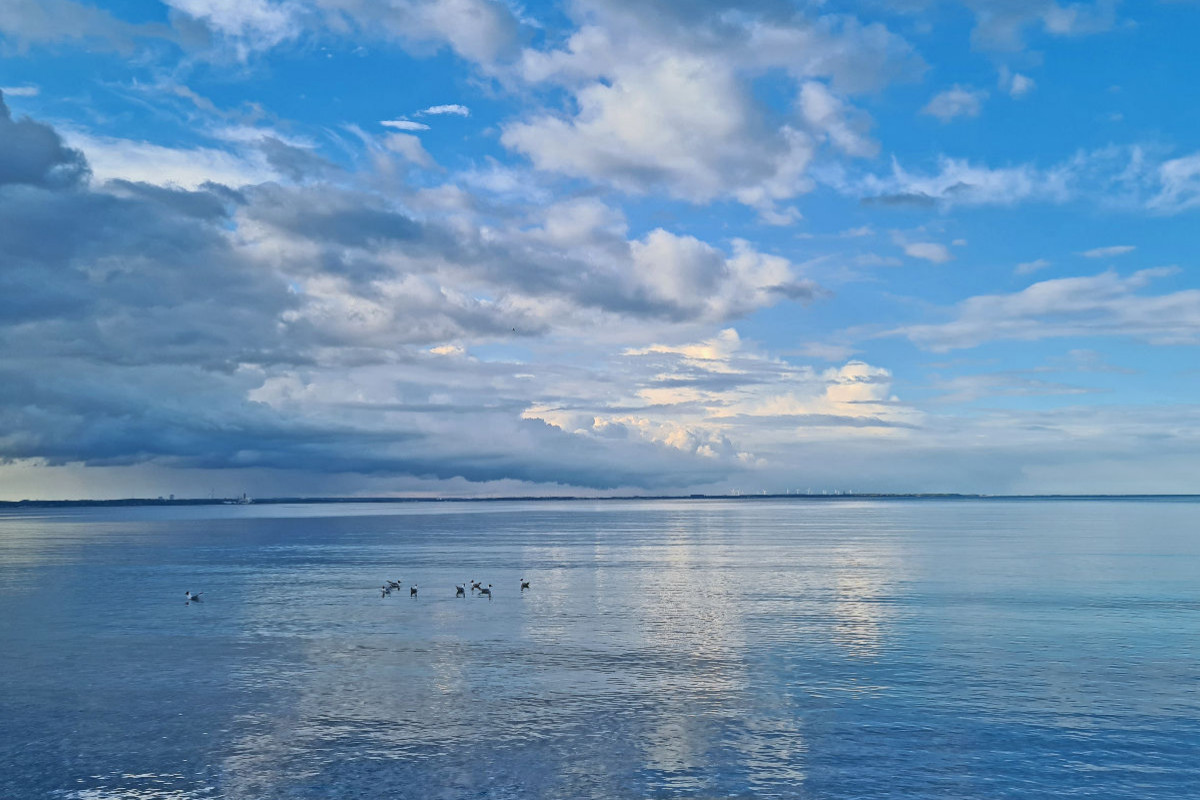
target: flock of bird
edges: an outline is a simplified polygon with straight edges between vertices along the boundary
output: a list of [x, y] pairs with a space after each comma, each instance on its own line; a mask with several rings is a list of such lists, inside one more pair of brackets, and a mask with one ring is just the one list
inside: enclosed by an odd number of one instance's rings
[[[489, 583], [485, 588], [480, 581], [471, 580], [466, 583], [454, 586], [456, 590], [455, 597], [466, 597], [467, 586], [469, 582], [471, 595], [485, 596], [490, 600], [492, 596], [493, 585]], [[390, 596], [393, 591], [401, 591], [403, 587], [400, 581], [387, 580], [381, 587], [381, 599]], [[530, 589], [530, 582], [524, 579], [520, 579], [520, 592]], [[409, 596], [415, 599], [418, 595], [418, 586], [414, 584], [409, 588]]]
[[[490, 601], [492, 598], [492, 583], [484, 587], [480, 581], [469, 580], [471, 595], [486, 596]], [[387, 580], [381, 587], [381, 598], [390, 596], [393, 591], [401, 591], [403, 587], [400, 581]], [[188, 590], [185, 594], [185, 603], [201, 602], [201, 593], [193, 593]], [[466, 584], [456, 585], [456, 597], [466, 597]], [[521, 578], [520, 583], [520, 592], [530, 589], [530, 581]], [[409, 596], [415, 599], [418, 595], [418, 586], [414, 584], [410, 587]]]

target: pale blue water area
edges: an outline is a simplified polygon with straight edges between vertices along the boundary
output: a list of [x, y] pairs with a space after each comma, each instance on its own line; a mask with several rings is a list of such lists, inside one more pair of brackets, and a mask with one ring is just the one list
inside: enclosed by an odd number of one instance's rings
[[[136, 508], [0, 513], [0, 799], [221, 798], [1193, 798], [1200, 796], [1200, 503], [1153, 501], [843, 501], [733, 500]], [[494, 585], [495, 599], [454, 598], [454, 585], [475, 578]], [[378, 588], [387, 578], [403, 580], [406, 591], [382, 599]], [[202, 604], [184, 604], [186, 590], [204, 593]]]

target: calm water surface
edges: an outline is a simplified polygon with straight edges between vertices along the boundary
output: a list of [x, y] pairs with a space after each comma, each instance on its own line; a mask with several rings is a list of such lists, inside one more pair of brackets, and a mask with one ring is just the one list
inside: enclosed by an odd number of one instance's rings
[[[1153, 501], [784, 501], [780, 500], [138, 508], [0, 513], [0, 799], [265, 798], [1197, 798], [1200, 786], [1200, 503]], [[473, 578], [494, 585], [494, 599], [454, 598], [454, 585]], [[419, 597], [379, 595], [387, 578], [419, 585]], [[184, 591], [204, 592], [202, 604], [184, 604]]]

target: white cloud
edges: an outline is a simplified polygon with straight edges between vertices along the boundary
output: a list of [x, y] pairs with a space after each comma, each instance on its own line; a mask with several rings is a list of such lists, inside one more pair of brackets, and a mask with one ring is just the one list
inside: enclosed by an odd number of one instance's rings
[[1020, 98], [1026, 95], [1036, 87], [1036, 83], [1033, 79], [1018, 73], [1012, 76], [1011, 81], [1007, 89], [1008, 93], [1014, 98]]
[[807, 134], [786, 125], [774, 131], [760, 129], [758, 113], [726, 63], [697, 57], [665, 54], [649, 63], [638, 63], [616, 70], [611, 83], [593, 83], [576, 91], [579, 112], [572, 118], [546, 115], [504, 126], [502, 143], [529, 156], [537, 168], [596, 180], [630, 192], [662, 191], [692, 202], [706, 202], [730, 193], [750, 206], [770, 208], [775, 201], [790, 198], [811, 186], [804, 173], [813, 155], [814, 144]]
[[1188, 156], [1166, 161], [1159, 166], [1157, 173], [1160, 188], [1157, 195], [1150, 199], [1149, 205], [1152, 209], [1170, 212], [1176, 212], [1196, 207], [1200, 202], [1200, 152]]
[[235, 45], [243, 56], [251, 50], [266, 50], [286, 40], [297, 38], [304, 30], [301, 14], [303, 9], [299, 2], [271, 2], [267, 0], [162, 0], [169, 6], [207, 24], [214, 31], [234, 41]]
[[879, 145], [864, 134], [870, 122], [863, 113], [848, 106], [844, 101], [832, 94], [824, 84], [814, 81], [803, 83], [799, 96], [799, 104], [805, 119], [815, 131], [824, 135], [840, 150], [850, 156], [869, 157], [878, 154]]
[[933, 97], [926, 106], [922, 108], [922, 113], [934, 116], [946, 123], [960, 116], [973, 117], [978, 116], [982, 107], [982, 101], [987, 98], [988, 94], [985, 90], [979, 90], [955, 84], [951, 89], [942, 92]]
[[1032, 261], [1019, 263], [1015, 269], [1015, 274], [1020, 275], [1026, 275], [1046, 268], [1052, 265], [1052, 262], [1046, 259], [1040, 258]]
[[1150, 145], [1113, 146], [1078, 152], [1046, 168], [1030, 163], [1001, 167], [992, 167], [942, 155], [937, 157], [937, 169], [920, 172], [904, 167], [893, 157], [890, 174], [856, 174], [844, 168], [822, 170], [813, 174], [822, 182], [843, 193], [862, 198], [865, 202], [886, 205], [943, 206], [964, 205], [1010, 205], [1022, 202], [1065, 203], [1079, 198], [1109, 209], [1175, 214], [1200, 206], [1200, 153], [1164, 160], [1164, 148]]
[[85, 153], [92, 168], [94, 177], [101, 182], [112, 179], [139, 181], [162, 186], [176, 186], [194, 189], [207, 181], [235, 187], [278, 179], [280, 175], [260, 152], [254, 151], [239, 153], [213, 148], [172, 148], [141, 141], [99, 136], [75, 131], [64, 131], [64, 139]]
[[1112, 246], [1093, 248], [1079, 254], [1088, 258], [1108, 258], [1122, 255], [1130, 253], [1136, 250], [1136, 246], [1126, 245], [1120, 245], [1116, 246]]
[[431, 106], [419, 112], [420, 115], [453, 115], [466, 117], [470, 115], [470, 109], [464, 105], [454, 104], [439, 105]]
[[631, 245], [631, 272], [642, 289], [657, 301], [712, 319], [723, 319], [741, 315], [753, 309], [772, 304], [773, 298], [783, 295], [806, 300], [815, 290], [815, 284], [795, 279], [789, 260], [760, 253], [747, 242], [735, 239], [732, 256], [728, 256], [715, 248], [690, 236], [677, 236], [659, 228]]
[[93, 5], [66, 0], [5, 0], [0, 6], [0, 32], [23, 47], [32, 42], [49, 42], [69, 40], [86, 40], [89, 44], [105, 46], [123, 52], [131, 52], [137, 38], [175, 39], [174, 31], [162, 24], [130, 24]]
[[1074, 395], [1093, 393], [1093, 389], [1046, 380], [1013, 372], [962, 375], [934, 381], [931, 388], [941, 393], [936, 402], [947, 404], [970, 403], [983, 399], [993, 399], [999, 397], [1020, 397]]
[[910, 257], [924, 259], [936, 264], [946, 263], [954, 258], [946, 246], [940, 243], [926, 242], [910, 242], [903, 245], [904, 252]]
[[385, 136], [383, 140], [383, 146], [387, 149], [400, 155], [406, 160], [424, 168], [429, 168], [436, 165], [431, 155], [426, 151], [418, 137], [410, 134], [397, 133]]
[[891, 439], [906, 436], [921, 416], [892, 396], [890, 371], [856, 360], [818, 372], [807, 366], [795, 366], [765, 354], [742, 340], [735, 329], [725, 329], [709, 339], [626, 349], [611, 369], [627, 378], [619, 395], [597, 384], [585, 392], [554, 385], [546, 386], [547, 393], [559, 399], [532, 404], [524, 413], [527, 418], [540, 419], [584, 439], [617, 437], [648, 441], [730, 466], [759, 468], [790, 459], [797, 444], [850, 439]]
[[416, 121], [405, 119], [398, 119], [394, 120], [386, 120], [379, 122], [383, 126], [405, 131], [422, 131], [431, 129], [428, 125]]
[[906, 169], [894, 158], [890, 175], [866, 175], [856, 179], [836, 175], [828, 182], [841, 191], [863, 197], [867, 201], [887, 205], [1010, 205], [1024, 201], [1063, 202], [1073, 196], [1081, 169], [1081, 161], [1074, 159], [1049, 169], [1043, 169], [1027, 164], [1012, 167], [994, 168], [973, 164], [966, 160], [941, 156], [938, 160], [938, 172], [919, 174]]
[[[563, 112], [541, 112], [503, 126], [502, 143], [530, 158], [536, 168], [586, 179], [632, 193], [662, 192], [698, 204], [729, 197], [758, 210], [765, 221], [783, 225], [800, 217], [797, 211], [780, 205], [813, 187], [807, 171], [824, 143], [843, 154], [857, 157], [875, 154], [878, 146], [865, 135], [871, 120], [848, 102], [846, 93], [919, 74], [922, 66], [907, 44], [881, 26], [862, 26], [846, 18], [790, 19], [761, 17], [755, 13], [729, 14], [714, 6], [689, 15], [672, 5], [641, 6], [592, 0], [575, 9], [582, 23], [560, 49], [524, 51], [519, 76], [529, 85], [562, 87], [574, 102]], [[780, 119], [759, 100], [752, 87], [755, 77], [772, 72], [786, 75], [797, 113]]]
[[1032, 29], [1039, 29], [1049, 34], [1059, 36], [1081, 36], [1097, 33], [1111, 29], [1115, 22], [1115, 10], [1118, 0], [1102, 0], [1074, 2], [1064, 6], [1053, 0], [1011, 0], [1007, 2], [992, 0], [964, 0], [964, 4], [975, 14], [976, 26], [972, 34], [972, 41], [976, 46], [990, 50], [1013, 51], [1023, 49], [1025, 36]]
[[39, 87], [32, 85], [17, 86], [0, 87], [0, 93], [7, 97], [33, 97], [38, 95], [40, 91]]
[[1089, 277], [1053, 279], [1034, 284], [1015, 294], [975, 296], [961, 303], [955, 308], [955, 318], [948, 323], [905, 326], [890, 333], [905, 336], [920, 346], [936, 351], [973, 347], [992, 341], [1005, 340], [1031, 341], [1057, 337], [1122, 336], [1160, 345], [1200, 343], [1200, 289], [1156, 295], [1140, 294], [1154, 279], [1177, 273], [1175, 268], [1156, 268], [1138, 271], [1124, 278], [1112, 271]]
[[325, 26], [352, 30], [358, 39], [380, 37], [397, 39], [416, 52], [429, 51], [430, 47], [447, 45], [461, 57], [488, 68], [514, 54], [521, 26], [507, 3], [495, 0], [389, 0], [385, 3], [374, 0], [309, 0], [326, 14]]
[[998, 86], [1001, 91], [1005, 92], [1015, 99], [1019, 99], [1033, 90], [1036, 86], [1035, 80], [1025, 75], [1013, 72], [1006, 66], [1001, 66], [998, 72]]

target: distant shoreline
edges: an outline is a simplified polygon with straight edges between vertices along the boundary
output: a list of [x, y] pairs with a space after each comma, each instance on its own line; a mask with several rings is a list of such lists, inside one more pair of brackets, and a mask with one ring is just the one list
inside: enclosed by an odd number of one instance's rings
[[129, 507], [154, 506], [189, 506], [327, 504], [455, 503], [518, 502], [608, 502], [615, 501], [712, 500], [739, 501], [784, 500], [835, 502], [862, 500], [973, 500], [996, 501], [1029, 500], [1061, 501], [1082, 500], [1200, 500], [1200, 494], [1074, 494], [1006, 495], [950, 493], [913, 493], [785, 494], [698, 494], [676, 495], [635, 495], [598, 497], [576, 496], [433, 497], [414, 498], [394, 497], [280, 497], [255, 499], [247, 504], [234, 499], [187, 498], [181, 499], [134, 498], [102, 500], [98, 499], [0, 501], [0, 509], [18, 508]]

